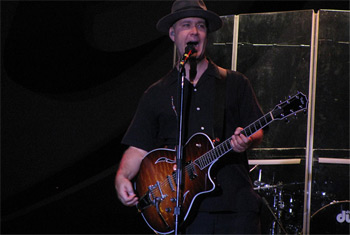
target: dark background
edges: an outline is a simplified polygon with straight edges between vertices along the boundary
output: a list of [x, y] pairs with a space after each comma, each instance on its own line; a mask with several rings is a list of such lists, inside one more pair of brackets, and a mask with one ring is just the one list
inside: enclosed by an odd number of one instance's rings
[[[1, 233], [49, 234], [58, 233], [65, 234], [152, 233], [134, 208], [126, 208], [118, 201], [114, 187], [114, 175], [121, 156], [126, 147], [121, 145], [120, 141], [130, 122], [142, 92], [151, 84], [165, 74], [172, 67], [173, 45], [168, 37], [157, 32], [154, 26], [159, 19], [170, 12], [171, 1], [114, 1], [100, 2], [86, 1], [57, 2], [47, 1], [31, 2], [1, 1], [1, 8]], [[206, 1], [207, 8], [221, 15], [313, 9], [350, 9], [347, 1]]]

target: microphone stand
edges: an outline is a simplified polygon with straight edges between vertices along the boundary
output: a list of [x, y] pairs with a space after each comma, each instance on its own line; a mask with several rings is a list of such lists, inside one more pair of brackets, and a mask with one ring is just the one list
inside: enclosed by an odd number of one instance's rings
[[175, 234], [177, 235], [178, 231], [179, 219], [181, 207], [180, 202], [181, 196], [180, 191], [182, 184], [182, 174], [183, 144], [182, 146], [183, 140], [183, 129], [184, 101], [185, 69], [185, 64], [190, 56], [195, 50], [192, 45], [188, 45], [185, 50], [183, 57], [180, 62], [179, 68], [178, 91], [178, 105], [179, 109], [178, 118], [178, 142], [176, 156], [176, 184], [177, 188], [176, 195], [176, 207], [174, 208], [175, 222]]
[[184, 93], [185, 71], [184, 66], [180, 71], [179, 75], [181, 76], [179, 80], [179, 102], [178, 100], [179, 106], [178, 105], [179, 109], [180, 109], [178, 119], [178, 142], [176, 156], [176, 184], [177, 188], [176, 195], [176, 206], [174, 210], [175, 220], [175, 234], [177, 234], [178, 230], [179, 219], [180, 213], [180, 204], [181, 196], [180, 192], [182, 181], [182, 167], [183, 145], [182, 147], [183, 139], [183, 119]]

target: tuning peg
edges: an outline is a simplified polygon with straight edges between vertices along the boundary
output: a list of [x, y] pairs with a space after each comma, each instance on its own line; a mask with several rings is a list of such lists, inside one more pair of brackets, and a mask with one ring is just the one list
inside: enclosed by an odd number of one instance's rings
[[304, 114], [307, 114], [307, 110], [305, 108], [303, 111]]

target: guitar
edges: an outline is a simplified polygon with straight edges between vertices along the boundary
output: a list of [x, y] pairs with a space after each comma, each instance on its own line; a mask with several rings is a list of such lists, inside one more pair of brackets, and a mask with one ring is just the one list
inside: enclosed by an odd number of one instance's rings
[[[175, 226], [175, 221], [174, 210], [176, 206], [176, 172], [173, 170], [176, 163], [176, 150], [161, 148], [149, 152], [142, 161], [136, 182], [136, 190], [140, 199], [136, 206], [138, 210], [142, 215], [147, 224], [155, 233], [166, 234], [174, 232]], [[181, 195], [180, 212], [182, 224], [188, 216], [191, 208], [197, 196], [215, 190], [215, 184], [210, 176], [210, 170], [214, 163], [232, 149], [230, 142], [231, 138], [227, 139], [214, 148], [212, 141], [205, 133], [197, 133], [192, 136], [184, 146], [184, 158], [183, 183]], [[282, 120], [301, 111], [306, 110], [308, 101], [304, 94], [298, 92], [297, 94], [276, 106], [273, 110], [263, 116], [243, 129], [241, 133], [248, 137], [276, 120]]]

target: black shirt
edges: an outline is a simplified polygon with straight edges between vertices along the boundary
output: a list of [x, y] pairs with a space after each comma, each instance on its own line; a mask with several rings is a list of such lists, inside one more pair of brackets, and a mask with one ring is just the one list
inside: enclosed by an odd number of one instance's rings
[[[175, 148], [177, 137], [177, 115], [179, 110], [177, 106], [178, 86], [178, 71], [175, 67], [164, 77], [147, 89], [142, 97], [132, 122], [122, 141], [123, 144], [140, 148], [147, 151], [162, 147]], [[259, 198], [253, 190], [248, 171], [248, 161], [245, 153], [239, 154], [231, 151], [214, 164], [211, 175], [217, 178], [217, 186], [215, 191], [209, 194], [204, 194], [207, 196], [201, 204], [200, 210], [207, 211], [242, 211], [246, 210], [257, 211], [259, 206]], [[202, 132], [213, 138], [215, 133], [214, 126], [216, 99], [216, 80], [221, 78], [216, 65], [210, 62], [207, 69], [203, 74], [195, 87], [185, 80], [185, 111], [184, 137], [186, 141], [195, 133]], [[243, 74], [230, 70], [226, 79], [226, 89], [224, 122], [224, 138], [229, 138], [234, 132], [237, 127], [245, 127], [260, 117], [262, 113], [248, 79]]]

